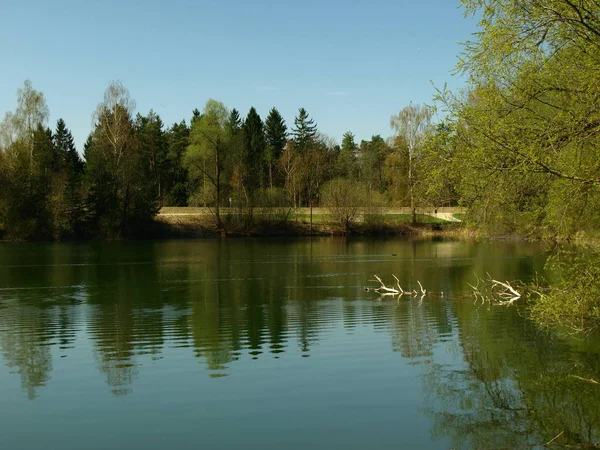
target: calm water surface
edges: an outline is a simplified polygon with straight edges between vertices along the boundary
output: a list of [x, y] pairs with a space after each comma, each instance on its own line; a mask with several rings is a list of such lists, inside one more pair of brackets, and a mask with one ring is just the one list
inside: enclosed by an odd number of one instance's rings
[[[475, 306], [467, 284], [487, 272], [500, 280], [528, 279], [543, 269], [545, 255], [541, 247], [519, 243], [422, 242], [417, 241], [322, 238], [294, 240], [229, 240], [57, 244], [0, 244], [0, 449], [105, 449], [109, 448], [174, 449], [261, 449], [536, 448], [563, 431], [562, 442], [600, 442], [600, 387], [575, 377], [600, 379], [600, 349], [596, 339], [580, 339], [541, 331], [517, 308]], [[405, 289], [416, 289], [418, 280], [435, 295], [424, 297], [382, 298], [363, 289], [377, 273], [391, 285], [394, 272]]]

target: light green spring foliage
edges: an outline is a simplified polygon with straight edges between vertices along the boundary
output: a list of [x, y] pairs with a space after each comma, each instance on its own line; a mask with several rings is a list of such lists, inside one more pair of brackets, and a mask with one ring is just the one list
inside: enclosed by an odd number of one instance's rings
[[420, 156], [426, 137], [430, 130], [431, 119], [434, 111], [433, 108], [426, 105], [419, 105], [411, 103], [400, 111], [397, 115], [393, 115], [390, 120], [390, 124], [396, 136], [401, 136], [405, 140], [408, 150], [408, 171], [407, 175], [408, 187], [408, 195], [411, 208], [413, 212], [413, 223], [416, 223], [416, 206], [422, 201], [418, 201], [423, 197], [419, 193], [418, 185], [419, 181], [417, 175]]
[[[462, 0], [467, 15], [480, 17], [480, 30], [465, 46], [457, 70], [468, 76], [468, 89], [455, 95], [442, 89], [437, 97], [448, 111], [448, 130], [439, 130], [430, 139], [431, 157], [446, 161], [447, 168], [433, 164], [430, 177], [437, 190], [449, 177], [462, 204], [469, 207], [469, 219], [484, 233], [495, 236], [519, 233], [529, 237], [566, 238], [597, 235], [600, 228], [600, 56], [600, 3], [588, 0]], [[550, 260], [548, 269], [556, 275], [539, 299], [534, 295], [533, 316], [545, 325], [561, 324], [578, 331], [588, 330], [600, 324], [600, 274], [597, 254], [585, 255], [565, 255]]]
[[469, 76], [469, 87], [465, 93], [456, 95], [443, 91], [438, 96], [450, 113], [456, 147], [450, 166], [459, 181], [457, 191], [465, 205], [471, 208], [471, 216], [484, 231], [495, 235], [518, 232], [529, 235], [564, 238], [581, 231], [590, 232], [600, 228], [600, 217], [597, 212], [600, 183], [600, 92], [597, 87], [600, 83], [600, 5], [594, 1], [547, 0], [543, 1], [487, 0], [471, 1], [463, 0], [466, 13], [480, 16], [480, 30], [472, 41], [466, 42], [457, 70]]
[[457, 148], [456, 143], [456, 134], [453, 126], [445, 123], [440, 123], [427, 134], [424, 142], [418, 167], [420, 184], [420, 197], [423, 202], [436, 206], [454, 205], [460, 200], [456, 191], [460, 178], [457, 172], [453, 170], [451, 163], [455, 157]]
[[214, 182], [217, 170], [222, 168], [222, 164], [216, 167], [214, 161], [220, 157], [223, 158], [227, 141], [226, 130], [227, 121], [229, 113], [224, 104], [215, 100], [211, 99], [207, 101], [202, 114], [199, 118], [193, 121], [190, 131], [190, 144], [184, 156], [184, 163], [190, 172], [192, 179], [198, 179], [202, 178], [206, 175]]
[[578, 332], [590, 332], [600, 328], [600, 256], [600, 252], [582, 249], [576, 251], [562, 252], [556, 254], [549, 259], [547, 263], [548, 268], [554, 281], [549, 289], [539, 294], [532, 294], [534, 301], [531, 308], [532, 315], [538, 322], [547, 327], [559, 325]]
[[220, 208], [224, 185], [224, 172], [227, 164], [230, 151], [230, 134], [228, 124], [229, 112], [223, 103], [210, 99], [206, 104], [201, 115], [193, 120], [190, 131], [189, 145], [184, 156], [183, 162], [188, 171], [190, 181], [193, 186], [191, 196], [197, 204], [206, 203], [215, 205], [215, 219], [217, 227], [221, 228]]

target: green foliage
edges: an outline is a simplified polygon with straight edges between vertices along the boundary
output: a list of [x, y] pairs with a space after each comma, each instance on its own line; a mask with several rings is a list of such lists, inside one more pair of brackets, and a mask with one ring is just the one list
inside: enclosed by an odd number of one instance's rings
[[403, 108], [398, 114], [391, 117], [390, 124], [396, 135], [402, 137], [406, 142], [408, 149], [408, 171], [406, 174], [408, 182], [408, 191], [411, 209], [413, 210], [413, 223], [416, 223], [416, 207], [419, 202], [419, 197], [416, 186], [418, 182], [418, 161], [421, 157], [421, 153], [425, 138], [430, 130], [430, 123], [433, 113], [433, 109], [426, 105], [417, 105], [412, 103]]
[[272, 108], [267, 117], [265, 123], [265, 138], [267, 146], [266, 159], [268, 169], [269, 187], [272, 188], [275, 186], [281, 187], [283, 184], [283, 179], [277, 171], [277, 165], [283, 153], [287, 140], [287, 127], [284, 119], [276, 108]]
[[164, 190], [167, 176], [168, 154], [168, 143], [166, 135], [163, 129], [163, 123], [159, 116], [151, 109], [147, 116], [143, 116], [138, 112], [134, 124], [138, 148], [142, 159], [148, 162], [149, 166], [149, 175], [155, 186], [156, 192], [156, 196], [161, 204], [163, 203]]
[[299, 112], [294, 121], [294, 127], [292, 130], [292, 135], [296, 146], [296, 150], [301, 154], [307, 153], [314, 145], [317, 138], [317, 126], [314, 122], [314, 119], [310, 118], [307, 112], [304, 108], [300, 108]]
[[446, 163], [443, 168], [438, 164], [429, 177], [438, 193], [450, 190], [442, 184], [442, 178], [451, 179], [455, 196], [470, 209], [470, 216], [483, 232], [494, 235], [515, 232], [537, 237], [568, 238], [580, 232], [589, 232], [600, 227], [600, 216], [596, 213], [600, 191], [600, 166], [596, 163], [600, 157], [600, 116], [597, 108], [599, 96], [597, 88], [600, 78], [597, 68], [600, 61], [600, 8], [595, 2], [558, 0], [533, 2], [526, 9], [520, 3], [506, 0], [496, 2], [463, 0], [466, 13], [480, 16], [480, 31], [467, 44], [457, 69], [469, 75], [469, 89], [459, 96], [442, 90], [438, 97], [450, 112], [447, 125], [452, 133], [436, 133], [429, 141], [432, 156], [437, 153]]
[[360, 178], [368, 185], [369, 189], [380, 193], [386, 191], [388, 187], [387, 179], [384, 175], [385, 169], [385, 161], [392, 150], [380, 135], [375, 135], [368, 141], [361, 141], [359, 150], [360, 168]]
[[349, 131], [343, 134], [342, 143], [337, 160], [337, 172], [340, 177], [351, 179], [359, 179], [358, 151], [358, 146], [355, 141], [355, 136]]
[[576, 251], [565, 251], [559, 252], [548, 259], [547, 266], [551, 280], [550, 285], [540, 293], [531, 294], [534, 301], [531, 308], [532, 316], [540, 323], [546, 326], [553, 326], [560, 325], [572, 330], [590, 332], [600, 327], [600, 252], [589, 250], [580, 249]]
[[[7, 232], [12, 239], [46, 239], [52, 237], [51, 222], [47, 201], [50, 189], [53, 149], [51, 132], [40, 125], [33, 133], [31, 148], [22, 141], [18, 141], [7, 150], [7, 156], [10, 162], [9, 171], [6, 175], [4, 222]], [[39, 160], [33, 164], [32, 154]]]
[[457, 206], [459, 199], [457, 190], [460, 180], [460, 174], [451, 163], [456, 153], [456, 134], [452, 126], [442, 122], [426, 136], [419, 165], [420, 179], [423, 186], [422, 193], [427, 202], [435, 206]]
[[82, 237], [84, 233], [85, 194], [83, 184], [84, 164], [76, 150], [72, 135], [63, 119], [59, 119], [54, 136], [55, 160], [51, 197], [49, 201], [54, 225], [54, 238], [61, 239], [75, 237]]
[[[189, 178], [193, 186], [191, 195], [197, 198], [199, 193], [202, 192], [206, 201], [210, 199], [210, 204], [214, 208], [216, 225], [220, 230], [223, 226], [220, 215], [221, 201], [224, 181], [223, 176], [226, 166], [229, 162], [228, 153], [230, 142], [230, 135], [228, 131], [228, 124], [229, 112], [223, 103], [211, 99], [207, 101], [202, 114], [193, 120], [190, 132], [189, 145], [184, 156], [184, 166], [188, 169]], [[211, 199], [208, 195], [208, 192], [215, 192]], [[207, 189], [207, 184], [211, 186]]]
[[167, 154], [166, 158], [165, 181], [165, 195], [164, 193], [165, 204], [173, 206], [187, 206], [188, 202], [188, 172], [183, 163], [183, 158], [189, 144], [189, 138], [190, 130], [184, 120], [179, 123], [175, 123], [166, 134]]
[[124, 235], [141, 235], [158, 209], [156, 186], [152, 164], [146, 152], [140, 149], [140, 136], [134, 125], [131, 114], [134, 105], [126, 88], [119, 82], [112, 82], [106, 90], [104, 102], [99, 105], [96, 113], [97, 123], [85, 151], [86, 164], [85, 181], [88, 190], [89, 232], [112, 238]]
[[266, 145], [264, 127], [263, 123], [255, 108], [251, 107], [243, 124], [244, 140], [244, 169], [243, 183], [246, 191], [251, 203], [255, 203], [255, 194], [258, 189], [266, 187], [267, 183], [265, 181], [267, 172], [266, 167]]

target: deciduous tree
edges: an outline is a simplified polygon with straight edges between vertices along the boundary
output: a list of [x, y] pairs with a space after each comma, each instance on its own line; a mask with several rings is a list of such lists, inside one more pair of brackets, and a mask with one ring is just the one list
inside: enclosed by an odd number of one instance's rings
[[[224, 230], [220, 212], [224, 179], [223, 175], [229, 156], [229, 135], [227, 131], [229, 112], [223, 103], [210, 99], [206, 104], [201, 115], [193, 121], [190, 132], [190, 143], [184, 157], [184, 164], [188, 168], [190, 179], [197, 182], [205, 177], [212, 189], [214, 194], [211, 204], [214, 208], [214, 213], [216, 225], [219, 230]], [[209, 194], [203, 185], [202, 195], [205, 199]]]
[[433, 110], [428, 105], [417, 105], [412, 103], [404, 108], [396, 115], [392, 116], [390, 123], [396, 135], [403, 136], [407, 143], [408, 147], [408, 177], [410, 200], [410, 205], [412, 212], [412, 223], [416, 223], [415, 181], [415, 161], [422, 146], [426, 134], [429, 130]]

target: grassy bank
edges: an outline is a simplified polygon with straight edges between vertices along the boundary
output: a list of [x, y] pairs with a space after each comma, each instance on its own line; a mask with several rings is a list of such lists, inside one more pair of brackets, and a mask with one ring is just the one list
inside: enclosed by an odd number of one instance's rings
[[353, 235], [441, 236], [446, 235], [459, 236], [462, 231], [461, 223], [449, 221], [423, 214], [417, 214], [417, 224], [412, 224], [412, 215], [406, 214], [364, 215], [347, 229], [334, 221], [329, 214], [321, 212], [313, 214], [311, 227], [310, 215], [303, 212], [269, 216], [257, 213], [250, 219], [246, 217], [241, 218], [234, 214], [225, 214], [222, 219], [225, 227], [225, 232], [217, 230], [213, 216], [197, 212], [158, 215], [155, 222], [155, 237], [168, 238], [197, 238], [235, 236], [310, 236]]

